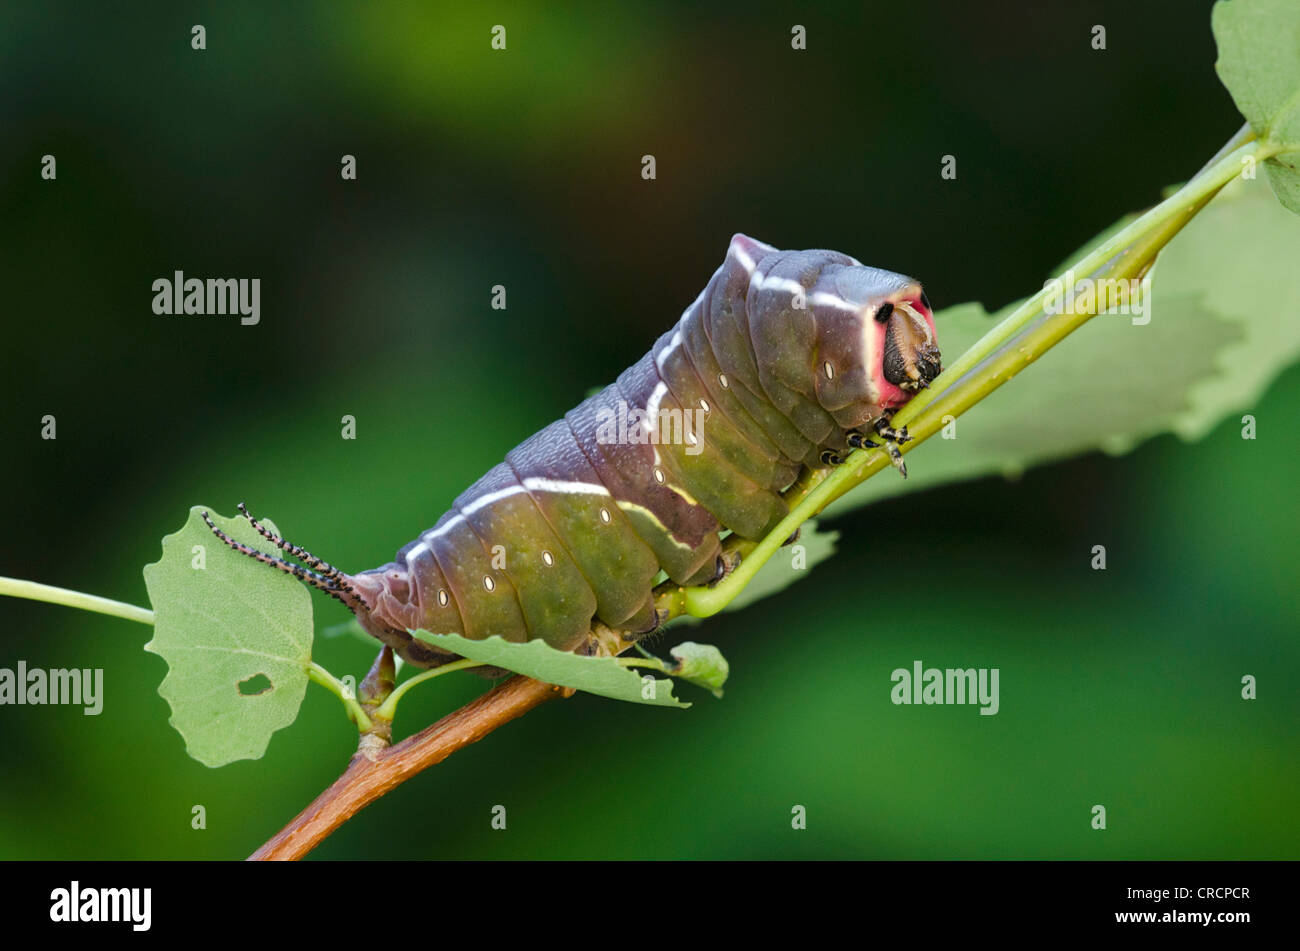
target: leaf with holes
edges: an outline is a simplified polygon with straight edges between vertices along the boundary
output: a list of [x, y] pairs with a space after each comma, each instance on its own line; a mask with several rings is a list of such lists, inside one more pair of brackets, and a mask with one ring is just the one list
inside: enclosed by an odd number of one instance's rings
[[499, 667], [548, 683], [577, 689], [609, 698], [644, 704], [684, 708], [692, 706], [673, 697], [671, 680], [647, 678], [623, 666], [615, 658], [583, 656], [551, 647], [543, 641], [509, 642], [497, 635], [483, 640], [471, 640], [456, 634], [434, 634], [421, 630], [410, 632], [417, 638], [445, 650], [475, 661]]
[[[154, 637], [144, 648], [163, 657], [169, 669], [158, 690], [172, 709], [170, 722], [184, 738], [189, 756], [213, 768], [241, 759], [261, 758], [273, 733], [295, 721], [307, 686], [314, 633], [309, 591], [292, 579], [228, 549], [213, 536], [199, 515], [206, 507], [194, 506], [183, 529], [162, 539], [163, 557], [144, 568], [144, 579], [156, 615]], [[212, 515], [214, 522], [236, 540], [252, 545], [261, 540], [246, 520]]]

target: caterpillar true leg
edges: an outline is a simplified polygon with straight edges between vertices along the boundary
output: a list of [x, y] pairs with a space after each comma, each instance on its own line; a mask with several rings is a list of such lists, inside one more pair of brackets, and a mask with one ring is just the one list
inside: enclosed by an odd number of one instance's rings
[[857, 449], [880, 448], [881, 444], [872, 440], [860, 432], [855, 430], [849, 432], [846, 437], [846, 441], [851, 448]]
[[908, 434], [906, 426], [896, 430], [889, 425], [889, 416], [882, 416], [872, 425], [876, 433], [886, 441], [884, 448], [889, 455], [892, 463], [899, 471], [903, 478], [907, 478], [907, 469], [898, 445], [910, 441], [912, 437]]
[[896, 442], [891, 440], [884, 445], [884, 448], [889, 455], [892, 464], [899, 470], [900, 474], [903, 478], [907, 478], [907, 468], [905, 462]]
[[889, 454], [891, 462], [900, 472], [903, 477], [907, 476], [906, 465], [897, 444], [911, 440], [904, 427], [900, 430], [894, 430], [887, 425], [887, 421], [883, 418], [875, 424], [876, 431], [888, 442], [883, 444], [875, 442], [860, 432], [853, 429], [847, 433], [846, 440], [849, 446], [855, 449], [882, 448]]
[[906, 425], [896, 430], [889, 425], [892, 414], [877, 419], [873, 425], [875, 432], [882, 438], [896, 442], [900, 444], [909, 441], [912, 437], [908, 434]]

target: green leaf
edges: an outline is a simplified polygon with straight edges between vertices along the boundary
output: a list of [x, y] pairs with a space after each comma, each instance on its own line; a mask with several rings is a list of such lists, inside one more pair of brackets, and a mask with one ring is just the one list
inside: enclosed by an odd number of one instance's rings
[[[144, 648], [163, 657], [169, 669], [158, 690], [172, 709], [171, 723], [184, 739], [189, 756], [213, 768], [240, 759], [261, 758], [273, 733], [295, 721], [308, 682], [313, 632], [310, 596], [306, 588], [289, 577], [229, 549], [213, 536], [199, 515], [206, 507], [194, 506], [183, 529], [162, 539], [162, 559], [144, 567], [144, 578], [155, 613], [155, 636]], [[263, 541], [245, 519], [213, 516], [214, 522], [235, 539], [254, 546]], [[262, 690], [250, 696], [240, 692], [242, 683], [245, 691]], [[263, 521], [268, 530], [278, 531], [270, 521]]]
[[1216, 69], [1233, 99], [1260, 139], [1271, 141], [1293, 151], [1270, 159], [1265, 164], [1276, 198], [1289, 210], [1300, 214], [1300, 155], [1293, 150], [1300, 147], [1300, 4], [1294, 0], [1222, 0], [1213, 8], [1212, 25], [1219, 51]]
[[509, 642], [497, 636], [482, 640], [470, 640], [458, 634], [434, 634], [421, 630], [412, 630], [412, 634], [419, 639], [466, 658], [506, 669], [544, 682], [577, 689], [609, 698], [644, 704], [683, 708], [691, 706], [673, 697], [671, 680], [646, 678], [650, 683], [644, 682], [641, 675], [623, 666], [612, 657], [588, 657], [552, 648], [543, 641]]
[[677, 664], [669, 670], [672, 675], [709, 690], [716, 698], [722, 698], [723, 692], [722, 687], [729, 674], [729, 666], [725, 658], [717, 647], [688, 641], [670, 649], [670, 654], [677, 660]]
[[[1179, 300], [1187, 301], [1214, 314], [1226, 324], [1214, 358], [1214, 371], [1193, 382], [1188, 393], [1186, 410], [1174, 419], [1172, 428], [1186, 440], [1200, 439], [1229, 415], [1252, 408], [1278, 374], [1300, 359], [1300, 267], [1300, 221], [1280, 210], [1260, 182], [1237, 181], [1197, 217], [1160, 258], [1155, 282], [1156, 316], [1164, 333], [1190, 338], [1193, 330], [1167, 326], [1179, 319]], [[1161, 294], [1169, 293], [1171, 314], [1166, 315]], [[1202, 343], [1212, 349], [1211, 330], [1201, 336]]]
[[[1139, 326], [1123, 315], [1099, 315], [952, 426], [952, 439], [935, 437], [909, 457], [909, 479], [882, 472], [826, 510], [829, 515], [878, 499], [989, 474], [1017, 475], [1030, 466], [1099, 449], [1114, 454], [1125, 453], [1144, 440], [1170, 431], [1188, 439], [1200, 438], [1228, 417], [1249, 408], [1283, 369], [1300, 359], [1300, 320], [1296, 320], [1295, 303], [1300, 297], [1300, 221], [1277, 205], [1262, 182], [1238, 180], [1211, 202], [1161, 254], [1153, 273], [1150, 323]], [[964, 304], [942, 311], [936, 319], [943, 352], [959, 355], [995, 323], [979, 304]]]

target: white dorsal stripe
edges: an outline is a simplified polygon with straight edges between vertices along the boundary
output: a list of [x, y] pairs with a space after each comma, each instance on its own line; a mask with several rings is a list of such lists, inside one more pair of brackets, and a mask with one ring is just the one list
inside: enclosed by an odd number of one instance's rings
[[828, 306], [856, 313], [862, 311], [864, 304], [855, 304], [837, 295], [824, 291], [816, 291], [808, 298], [809, 302], [815, 305]]
[[457, 514], [450, 518], [442, 525], [436, 528], [428, 530], [420, 536], [422, 541], [427, 542], [443, 536], [465, 520], [461, 515]]
[[413, 574], [415, 570], [413, 562], [417, 558], [424, 553], [430, 550], [429, 545], [422, 541], [409, 550], [404, 558], [407, 566], [408, 574]]
[[666, 358], [676, 349], [682, 344], [683, 340], [682, 334], [680, 330], [676, 330], [671, 338], [669, 343], [659, 355], [656, 359], [656, 366], [662, 371]]
[[467, 505], [462, 511], [462, 515], [470, 515], [499, 500], [525, 491], [524, 486], [516, 485], [492, 492], [478, 498]]
[[[465, 516], [470, 515], [502, 499], [529, 491], [549, 492], [563, 494], [580, 494], [610, 496], [609, 491], [603, 486], [584, 482], [555, 480], [538, 477], [528, 477], [523, 480], [522, 485], [512, 486], [492, 492], [482, 496], [470, 503], [458, 514], [447, 520], [443, 525], [425, 532], [420, 538], [426, 543], [433, 539], [441, 537], [465, 520]], [[408, 568], [412, 557], [419, 551], [420, 545], [407, 554]]]
[[700, 292], [688, 307], [684, 310], [679, 318], [678, 325], [682, 320], [686, 319], [693, 309], [701, 304], [708, 286], [706, 283], [706, 288]]
[[827, 306], [853, 313], [861, 312], [863, 305], [853, 303], [829, 291], [815, 291], [810, 294], [799, 282], [789, 278], [767, 275], [756, 272], [751, 278], [750, 289], [777, 289], [784, 290], [793, 295], [803, 296], [809, 304]]
[[[652, 392], [645, 409], [645, 415], [641, 422], [642, 429], [647, 435], [654, 436], [657, 424], [660, 405], [668, 390], [667, 386], [664, 382], [660, 381]], [[657, 446], [657, 441], [650, 441], [654, 464], [658, 465], [661, 461]]]
[[806, 289], [798, 282], [792, 279], [776, 276], [763, 276], [758, 281], [757, 286], [761, 289], [780, 289], [785, 290], [793, 295], [806, 296]]
[[750, 257], [748, 253], [741, 248], [733, 241], [728, 250], [728, 254], [734, 256], [737, 260], [747, 271], [753, 273], [755, 266], [755, 261]]
[[668, 390], [667, 384], [661, 381], [654, 388], [645, 408], [645, 416], [641, 422], [647, 433], [653, 432], [661, 403]]
[[563, 481], [534, 477], [530, 477], [523, 480], [523, 486], [530, 491], [539, 491], [570, 494], [584, 494], [609, 496], [610, 492], [602, 485], [588, 483], [577, 481]]

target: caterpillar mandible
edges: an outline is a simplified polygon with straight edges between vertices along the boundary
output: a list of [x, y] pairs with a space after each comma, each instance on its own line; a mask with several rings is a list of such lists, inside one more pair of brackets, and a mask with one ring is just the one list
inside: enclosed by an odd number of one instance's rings
[[[227, 544], [331, 594], [352, 610], [365, 630], [417, 667], [433, 667], [455, 658], [408, 634], [410, 629], [521, 641], [538, 638], [567, 651], [586, 645], [595, 620], [635, 638], [658, 627], [652, 588], [660, 571], [679, 584], [706, 584], [720, 572], [720, 533], [727, 529], [752, 540], [766, 536], [788, 512], [781, 494], [805, 468], [834, 465], [844, 449], [873, 445], [868, 433], [882, 437], [905, 476], [896, 443], [908, 438], [888, 425], [893, 412], [942, 370], [931, 306], [918, 282], [830, 250], [783, 251], [737, 233], [722, 264], [673, 328], [612, 384], [518, 446], [459, 497], [436, 525], [399, 550], [393, 563], [348, 575], [266, 530], [239, 506], [262, 535], [307, 568], [244, 546], [207, 524]], [[677, 438], [662, 437], [675, 421]]]

